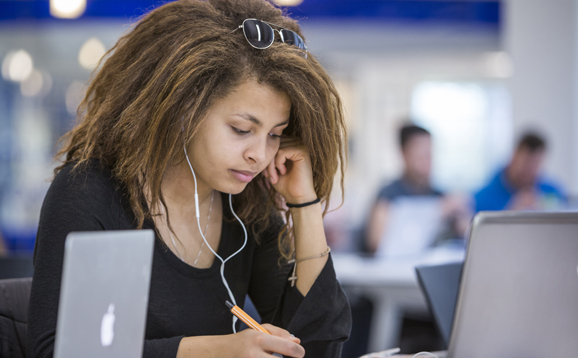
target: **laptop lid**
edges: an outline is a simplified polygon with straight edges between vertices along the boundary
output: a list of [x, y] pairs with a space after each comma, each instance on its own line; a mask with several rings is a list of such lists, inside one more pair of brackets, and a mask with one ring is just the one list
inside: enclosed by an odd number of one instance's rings
[[448, 354], [450, 358], [570, 357], [578, 355], [578, 217], [578, 213], [496, 212], [485, 212], [477, 215], [474, 220], [464, 266]]
[[463, 264], [462, 262], [455, 262], [446, 264], [430, 266], [420, 266], [416, 267], [416, 271], [418, 280], [438, 329], [446, 347], [448, 348], [454, 315], [459, 289], [460, 280]]
[[127, 230], [125, 231], [106, 231], [69, 233], [66, 240], [55, 344], [55, 358], [99, 357], [122, 358], [138, 357], [142, 356], [153, 252], [154, 234], [152, 230]]

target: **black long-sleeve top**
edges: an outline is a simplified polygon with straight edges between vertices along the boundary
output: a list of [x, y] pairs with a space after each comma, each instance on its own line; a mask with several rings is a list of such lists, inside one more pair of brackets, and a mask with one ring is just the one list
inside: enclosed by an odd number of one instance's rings
[[[46, 196], [42, 207], [34, 256], [34, 275], [30, 300], [27, 345], [28, 358], [53, 356], [65, 239], [67, 234], [73, 231], [113, 230], [136, 229], [136, 220], [122, 186], [112, 176], [110, 171], [93, 160], [87, 168], [77, 172], [71, 172], [72, 165], [65, 166], [56, 176]], [[283, 223], [278, 215], [260, 236], [259, 244], [250, 233], [247, 245], [243, 251], [226, 263], [225, 276], [238, 304], [242, 307], [246, 294], [250, 297], [263, 320], [286, 329], [300, 339], [306, 351], [306, 358], [340, 357], [342, 344], [348, 337], [351, 327], [351, 318], [349, 304], [336, 278], [331, 257], [305, 298], [295, 287], [289, 285], [287, 279], [291, 266], [279, 264], [279, 253], [276, 239]], [[159, 237], [155, 241], [143, 357], [175, 357], [181, 338], [189, 336], [232, 334], [231, 315], [224, 303], [229, 297], [219, 274], [221, 262], [215, 259], [211, 267], [204, 269], [195, 268], [183, 262], [171, 252]], [[240, 248], [244, 240], [244, 234], [239, 223], [233, 220], [228, 205], [223, 205], [222, 235], [217, 253], [224, 259]], [[145, 220], [144, 228], [154, 228], [153, 220]]]

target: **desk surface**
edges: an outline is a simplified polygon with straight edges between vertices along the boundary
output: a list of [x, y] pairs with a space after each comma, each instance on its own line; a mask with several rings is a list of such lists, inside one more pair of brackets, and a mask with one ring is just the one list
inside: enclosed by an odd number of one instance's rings
[[397, 259], [385, 259], [366, 257], [355, 254], [348, 254], [338, 253], [332, 254], [337, 276], [341, 284], [360, 286], [367, 285], [371, 286], [382, 285], [398, 285], [414, 287], [418, 284], [415, 271], [415, 267], [421, 265], [432, 265], [463, 261], [465, 253], [463, 248], [459, 249], [446, 247], [442, 247], [427, 251], [417, 256]]

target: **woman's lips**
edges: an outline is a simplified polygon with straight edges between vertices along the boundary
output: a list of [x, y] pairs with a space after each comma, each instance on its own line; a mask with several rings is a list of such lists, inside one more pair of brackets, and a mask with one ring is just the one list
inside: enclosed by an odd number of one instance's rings
[[257, 173], [248, 171], [241, 171], [230, 169], [229, 169], [233, 176], [239, 181], [247, 183], [251, 181]]

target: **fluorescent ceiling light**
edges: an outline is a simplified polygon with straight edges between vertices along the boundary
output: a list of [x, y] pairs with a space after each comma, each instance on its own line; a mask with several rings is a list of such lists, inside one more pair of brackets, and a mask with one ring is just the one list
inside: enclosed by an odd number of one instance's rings
[[274, 3], [279, 6], [297, 6], [304, 2], [302, 1], [304, 0], [273, 0]]
[[69, 19], [79, 18], [84, 12], [86, 8], [86, 0], [50, 0], [50, 13], [53, 17]]

